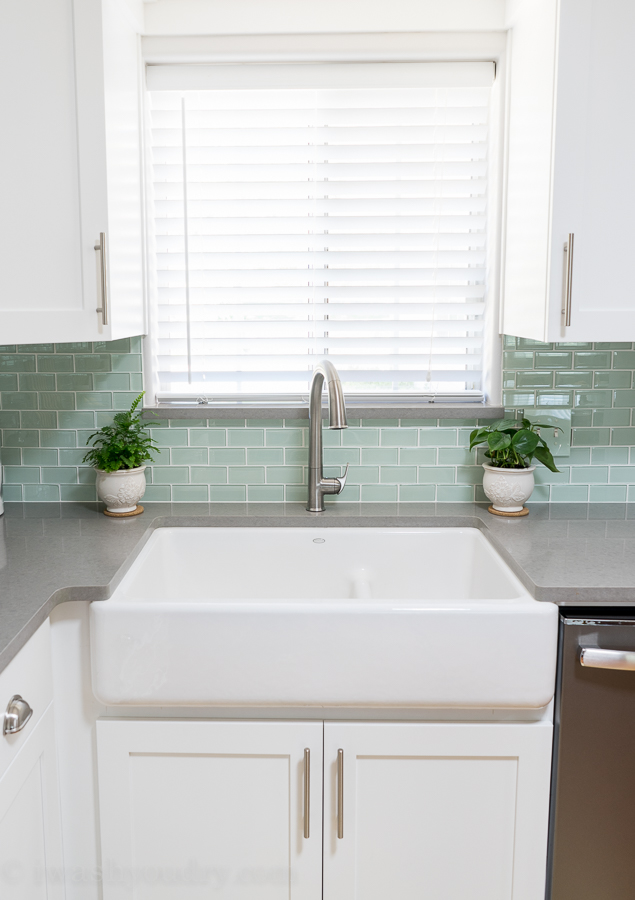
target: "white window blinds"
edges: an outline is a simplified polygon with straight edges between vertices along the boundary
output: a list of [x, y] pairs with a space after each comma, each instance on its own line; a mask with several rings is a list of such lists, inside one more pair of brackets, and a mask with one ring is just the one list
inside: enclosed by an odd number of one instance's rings
[[488, 109], [494, 67], [491, 63], [327, 64], [296, 65], [149, 66], [152, 166], [157, 298], [156, 320], [160, 397], [204, 396], [209, 398], [301, 395], [307, 392], [314, 362], [326, 356], [336, 365], [347, 393], [481, 397], [481, 382], [486, 253]]

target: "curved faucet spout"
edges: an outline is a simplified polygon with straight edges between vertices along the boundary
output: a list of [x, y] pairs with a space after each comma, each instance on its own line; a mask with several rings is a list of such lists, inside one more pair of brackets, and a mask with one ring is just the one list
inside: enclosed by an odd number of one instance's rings
[[343, 391], [340, 379], [335, 367], [329, 360], [324, 360], [314, 367], [310, 392], [309, 415], [309, 482], [307, 510], [314, 512], [324, 511], [324, 495], [328, 493], [339, 494], [344, 486], [345, 478], [324, 479], [323, 474], [322, 417], [322, 393], [325, 380], [327, 385], [329, 406], [329, 428], [334, 429], [343, 429], [347, 427], [346, 411]]

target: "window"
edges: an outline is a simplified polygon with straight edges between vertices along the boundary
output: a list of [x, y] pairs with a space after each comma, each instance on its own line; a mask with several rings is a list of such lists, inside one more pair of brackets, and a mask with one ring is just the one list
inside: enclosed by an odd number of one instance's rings
[[483, 318], [486, 295], [487, 175], [489, 101], [495, 68], [492, 63], [328, 63], [149, 67], [156, 299], [155, 321], [159, 398], [291, 398], [306, 396], [314, 363], [327, 356], [337, 367], [347, 394], [482, 399]]

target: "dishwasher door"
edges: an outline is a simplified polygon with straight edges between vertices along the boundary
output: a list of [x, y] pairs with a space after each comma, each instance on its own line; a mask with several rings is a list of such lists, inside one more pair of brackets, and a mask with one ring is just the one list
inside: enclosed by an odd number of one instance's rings
[[[633, 900], [635, 896], [635, 608], [588, 610], [561, 610], [560, 647], [550, 839], [549, 873], [547, 891], [547, 900]], [[587, 660], [594, 665], [624, 666], [618, 669], [582, 666], [580, 659], [583, 648], [623, 651], [628, 653], [587, 654]]]

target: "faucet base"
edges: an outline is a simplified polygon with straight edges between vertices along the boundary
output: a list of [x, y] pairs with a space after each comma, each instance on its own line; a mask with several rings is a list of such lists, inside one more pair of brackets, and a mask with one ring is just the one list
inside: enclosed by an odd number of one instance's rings
[[325, 478], [321, 476], [320, 470], [309, 466], [309, 492], [306, 510], [310, 512], [325, 512], [324, 496], [329, 494], [332, 495], [339, 494], [345, 485], [346, 477]]

